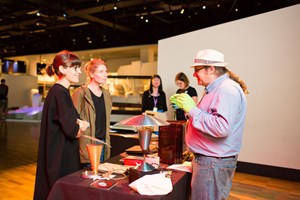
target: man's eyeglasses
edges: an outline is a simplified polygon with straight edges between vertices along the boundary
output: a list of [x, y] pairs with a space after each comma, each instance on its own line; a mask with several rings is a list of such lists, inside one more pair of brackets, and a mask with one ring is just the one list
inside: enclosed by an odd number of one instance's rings
[[206, 67], [200, 67], [198, 68], [194, 68], [194, 72], [196, 72], [196, 73], [205, 68]]

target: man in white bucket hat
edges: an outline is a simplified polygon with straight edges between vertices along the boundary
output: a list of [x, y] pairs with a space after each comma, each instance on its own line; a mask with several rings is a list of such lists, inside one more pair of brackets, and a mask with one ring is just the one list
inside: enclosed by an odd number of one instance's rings
[[186, 126], [186, 132], [185, 139], [189, 151], [193, 152], [195, 157], [192, 162], [193, 171], [191, 185], [191, 196], [192, 200], [224, 200], [228, 198], [231, 189], [232, 181], [236, 166], [238, 153], [240, 152], [244, 127], [246, 111], [246, 99], [244, 95], [248, 93], [247, 86], [236, 75], [227, 69], [228, 63], [224, 62], [224, 56], [221, 52], [210, 49], [206, 49], [198, 52], [191, 67], [195, 69], [193, 75], [197, 80], [198, 84], [205, 87], [205, 93], [201, 100], [196, 105], [189, 95], [184, 94], [176, 94], [170, 97], [170, 102], [183, 109], [188, 117], [188, 122]]
[[225, 67], [229, 64], [224, 62], [224, 56], [222, 53], [215, 50], [210, 49], [206, 49], [198, 52], [194, 60], [194, 65], [193, 63], [192, 67], [201, 66], [212, 66], [221, 67]]

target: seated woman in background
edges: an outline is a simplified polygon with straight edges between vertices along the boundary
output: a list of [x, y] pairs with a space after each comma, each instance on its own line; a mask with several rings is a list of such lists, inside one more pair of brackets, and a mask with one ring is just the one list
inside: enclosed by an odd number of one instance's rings
[[[178, 94], [181, 93], [185, 93], [189, 95], [195, 102], [196, 104], [198, 100], [197, 93], [197, 92], [194, 87], [189, 86], [189, 80], [187, 76], [182, 72], [181, 72], [177, 74], [175, 78], [175, 82], [179, 89], [175, 92]], [[186, 120], [184, 111], [181, 109], [176, 109], [176, 120]]]
[[150, 81], [150, 86], [149, 90], [144, 91], [142, 98], [142, 112], [145, 112], [146, 110], [150, 110], [154, 112], [163, 112], [167, 111], [167, 107], [166, 98], [165, 92], [163, 90], [162, 81], [160, 76], [156, 74], [154, 75], [153, 75]]

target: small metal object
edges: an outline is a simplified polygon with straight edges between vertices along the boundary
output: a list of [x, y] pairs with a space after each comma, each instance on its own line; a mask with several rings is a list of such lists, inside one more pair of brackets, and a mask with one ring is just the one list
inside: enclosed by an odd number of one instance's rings
[[171, 170], [167, 171], [166, 170], [165, 177], [167, 178], [171, 178], [172, 172]]
[[176, 104], [172, 103], [171, 106], [175, 109], [180, 109]]
[[98, 178], [100, 174], [98, 173], [96, 174], [92, 171], [86, 171], [88, 170], [84, 171], [81, 173], [81, 177], [87, 179], [94, 179]]
[[121, 124], [126, 125], [143, 126], [166, 126], [171, 124], [161, 119], [157, 118], [156, 117], [145, 114], [142, 115], [139, 115], [131, 117], [127, 119], [125, 119], [119, 122]]
[[82, 137], [83, 137], [93, 140], [102, 144], [104, 144], [111, 148], [112, 147], [108, 144], [96, 138], [86, 135], [82, 135]]

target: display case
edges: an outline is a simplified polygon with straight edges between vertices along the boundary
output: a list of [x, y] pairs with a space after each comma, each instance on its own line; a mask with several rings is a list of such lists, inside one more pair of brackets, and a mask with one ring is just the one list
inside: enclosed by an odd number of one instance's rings
[[[111, 94], [113, 103], [111, 120], [112, 124], [122, 120], [125, 118], [130, 117], [134, 115], [138, 115], [142, 113], [141, 108], [142, 99], [142, 95], [145, 90], [149, 89], [150, 84], [151, 76], [113, 76], [109, 75], [104, 87], [109, 90], [110, 94]], [[54, 83], [49, 81], [47, 82], [39, 82], [39, 91], [43, 98], [45, 98], [50, 88]], [[71, 95], [81, 85], [71, 85], [69, 89]]]
[[[128, 117], [128, 115], [137, 115], [142, 113], [141, 108], [142, 99], [142, 95], [145, 90], [149, 89], [150, 84], [151, 76], [108, 76], [108, 78], [105, 86], [109, 91], [112, 97], [113, 102], [112, 115], [125, 115]], [[120, 116], [118, 118], [111, 120], [116, 122], [121, 120]]]

